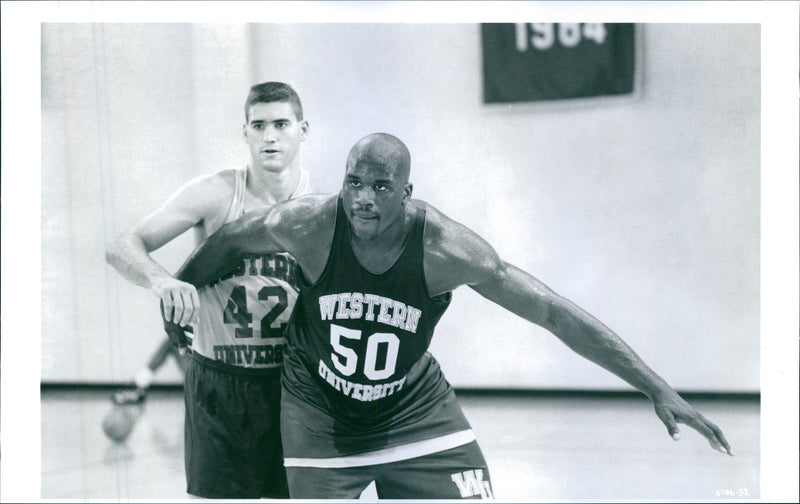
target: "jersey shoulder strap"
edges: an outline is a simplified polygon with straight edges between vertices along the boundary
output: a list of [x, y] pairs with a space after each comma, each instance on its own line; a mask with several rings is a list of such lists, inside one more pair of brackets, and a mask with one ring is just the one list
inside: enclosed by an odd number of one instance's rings
[[343, 257], [345, 250], [345, 245], [349, 250], [349, 235], [348, 222], [344, 212], [342, 197], [340, 193], [337, 199], [337, 206], [334, 224], [334, 231], [331, 244], [331, 248], [326, 266], [326, 270], [330, 268], [332, 264], [340, 264], [336, 262], [343, 259], [348, 260], [345, 266], [352, 266], [347, 256]]
[[227, 223], [235, 220], [244, 213], [244, 207], [246, 192], [246, 187], [248, 170], [246, 166], [245, 167], [238, 169], [234, 173], [234, 191], [231, 203], [223, 223]]
[[315, 191], [311, 182], [310, 177], [308, 172], [300, 168], [300, 177], [297, 186], [295, 190], [289, 198], [289, 199], [293, 199], [302, 196], [314, 193]]

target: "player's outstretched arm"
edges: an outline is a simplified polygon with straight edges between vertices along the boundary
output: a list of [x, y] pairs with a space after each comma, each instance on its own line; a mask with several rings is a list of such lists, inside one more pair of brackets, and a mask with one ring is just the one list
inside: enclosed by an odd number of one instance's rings
[[245, 214], [238, 219], [223, 226], [203, 241], [178, 270], [175, 275], [177, 279], [187, 282], [197, 287], [203, 286], [228, 273], [240, 262], [245, 252], [276, 252], [280, 251], [277, 244], [271, 239], [268, 222], [272, 208], [263, 208]]
[[676, 440], [679, 434], [677, 423], [684, 423], [704, 435], [712, 447], [724, 453], [731, 454], [730, 446], [719, 428], [708, 420], [684, 400], [659, 376], [615, 333], [583, 309], [555, 292], [530, 274], [500, 259], [492, 247], [469, 229], [448, 219], [433, 210], [433, 224], [430, 232], [426, 231], [426, 244], [431, 250], [426, 249], [426, 276], [432, 294], [437, 294], [461, 285], [468, 285], [481, 295], [531, 322], [546, 328], [577, 353], [615, 374], [648, 396], [654, 403], [656, 414], [666, 426], [669, 434]]
[[615, 333], [590, 314], [572, 302], [556, 293], [531, 275], [507, 263], [500, 261], [493, 266], [493, 272], [482, 282], [472, 286], [479, 293], [522, 317], [547, 329], [558, 337], [575, 352], [615, 374], [645, 394], [653, 401], [657, 415], [665, 425], [670, 436], [679, 440], [678, 422], [688, 425], [704, 435], [714, 449], [732, 455], [731, 449], [721, 430], [681, 397], [659, 376]]
[[304, 270], [305, 275], [316, 278], [324, 265], [333, 231], [337, 195], [309, 195], [250, 212], [223, 226], [201, 243], [176, 273], [175, 277], [196, 286], [205, 285], [229, 273], [239, 264], [244, 253], [263, 253], [286, 252], [293, 256]]

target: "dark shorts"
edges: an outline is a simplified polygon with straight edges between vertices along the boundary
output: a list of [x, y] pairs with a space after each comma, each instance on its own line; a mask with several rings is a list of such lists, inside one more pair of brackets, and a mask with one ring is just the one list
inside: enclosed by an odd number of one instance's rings
[[289, 495], [284, 466], [279, 426], [281, 385], [279, 371], [268, 375], [249, 373], [245, 370], [232, 372], [225, 366], [195, 354], [187, 367], [185, 379], [185, 464], [188, 494], [208, 498], [232, 498], [251, 499], [264, 497], [285, 498]]
[[342, 468], [288, 467], [287, 472], [289, 479], [290, 491], [292, 499], [357, 499], [363, 490], [374, 480], [379, 499], [493, 499], [493, 494], [487, 465], [476, 441], [461, 446], [432, 454], [401, 461], [369, 466]]

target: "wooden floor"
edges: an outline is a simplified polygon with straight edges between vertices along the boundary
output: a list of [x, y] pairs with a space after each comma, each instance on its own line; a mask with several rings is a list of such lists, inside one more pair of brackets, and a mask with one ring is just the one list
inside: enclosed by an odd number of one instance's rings
[[[759, 498], [759, 403], [755, 400], [693, 400], [703, 413], [723, 429], [734, 450], [735, 458], [713, 451], [701, 436], [682, 425], [682, 441], [672, 441], [644, 398], [623, 397], [555, 397], [524, 395], [462, 393], [458, 396], [488, 461], [496, 499], [503, 501], [586, 500], [616, 501], [630, 499], [651, 501], [674, 500], [730, 500], [720, 492], [731, 490], [753, 499]], [[180, 390], [152, 390], [134, 430], [123, 445], [106, 439], [101, 427], [102, 418], [110, 409], [109, 393], [92, 390], [43, 390], [42, 409], [41, 499], [93, 499], [118, 500], [141, 499], [190, 499], [185, 492], [182, 455], [183, 401]]]

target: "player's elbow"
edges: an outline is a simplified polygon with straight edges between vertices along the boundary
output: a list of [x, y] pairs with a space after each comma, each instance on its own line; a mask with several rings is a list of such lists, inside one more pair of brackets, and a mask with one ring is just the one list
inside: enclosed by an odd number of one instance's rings
[[107, 263], [115, 267], [125, 264], [125, 257], [130, 257], [137, 248], [142, 248], [141, 241], [136, 235], [130, 232], [126, 232], [117, 237], [113, 242], [108, 245], [105, 251], [105, 258]]
[[105, 251], [105, 262], [110, 265], [113, 266], [115, 262], [115, 253], [109, 246]]
[[584, 312], [572, 303], [555, 294], [547, 304], [547, 314], [543, 326], [556, 336], [573, 351], [587, 358], [594, 360], [594, 356], [599, 355], [598, 341], [596, 337], [598, 332]]
[[553, 299], [548, 299], [543, 305], [541, 323], [542, 327], [559, 336], [564, 333], [568, 324], [568, 317], [566, 312], [564, 306], [558, 303]]
[[567, 300], [548, 288], [541, 296], [542, 301], [540, 307], [541, 326], [560, 337], [566, 334], [570, 334], [574, 331], [577, 320], [571, 305]]
[[105, 250], [105, 259], [106, 263], [112, 266], [117, 266], [120, 262], [121, 254], [119, 242], [120, 239], [117, 239], [107, 246]]

